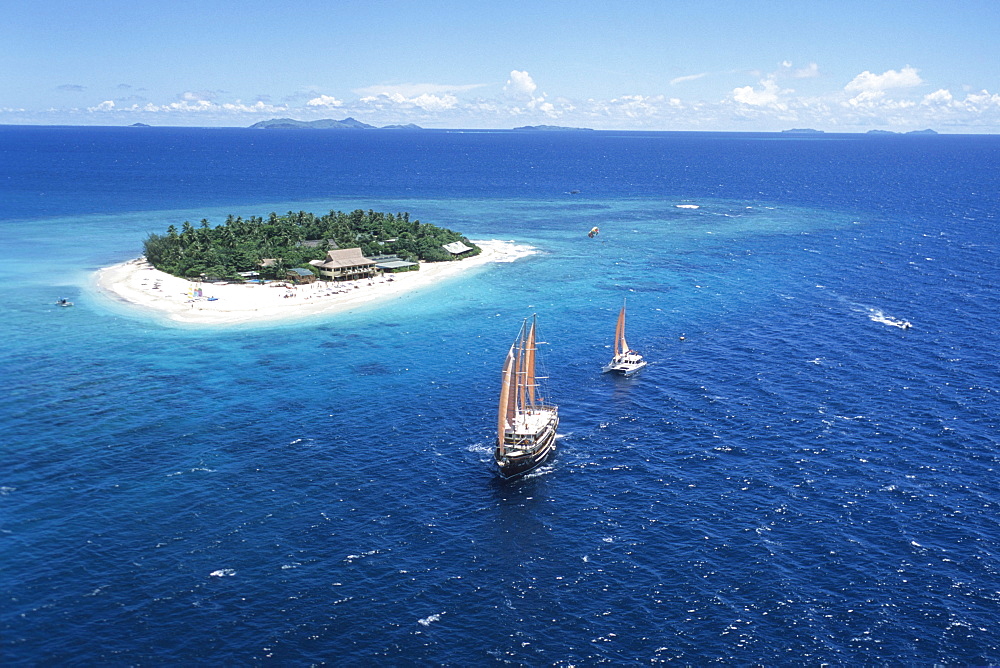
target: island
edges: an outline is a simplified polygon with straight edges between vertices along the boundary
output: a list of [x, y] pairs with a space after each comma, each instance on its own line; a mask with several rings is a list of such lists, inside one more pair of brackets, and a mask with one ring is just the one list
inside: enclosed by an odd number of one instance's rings
[[298, 318], [352, 309], [436, 283], [461, 272], [493, 262], [510, 262], [535, 252], [533, 248], [504, 240], [472, 240], [451, 230], [411, 219], [408, 213], [389, 214], [358, 209], [350, 213], [333, 211], [323, 216], [302, 212], [247, 218], [229, 216], [223, 224], [214, 227], [204, 218], [197, 227], [185, 221], [179, 229], [171, 225], [165, 234], [150, 233], [143, 245], [144, 256], [97, 271], [96, 286], [110, 297], [175, 322], [221, 326], [267, 322], [277, 319]]
[[318, 268], [331, 250], [357, 248], [361, 256], [389, 256], [417, 267], [419, 262], [441, 262], [456, 259], [450, 248], [464, 248], [457, 254], [464, 257], [477, 255], [482, 250], [461, 234], [448, 229], [410, 219], [409, 213], [392, 214], [358, 209], [350, 213], [332, 211], [322, 217], [305, 211], [289, 212], [282, 216], [272, 213], [266, 218], [255, 216], [246, 219], [230, 215], [223, 224], [214, 227], [204, 218], [197, 228], [185, 220], [180, 230], [171, 224], [164, 236], [151, 232], [144, 243], [144, 255], [154, 268], [178, 277], [241, 280], [247, 271], [255, 271], [265, 279], [285, 280], [290, 270], [301, 269], [320, 276]]
[[360, 130], [391, 129], [422, 130], [420, 126], [413, 124], [384, 126], [380, 128], [357, 120], [351, 117], [340, 120], [328, 119], [322, 119], [311, 121], [303, 121], [287, 118], [280, 118], [261, 121], [249, 126], [250, 129], [308, 129], [331, 130]]
[[824, 131], [810, 128], [794, 128], [781, 131], [784, 134], [809, 135], [824, 134]]

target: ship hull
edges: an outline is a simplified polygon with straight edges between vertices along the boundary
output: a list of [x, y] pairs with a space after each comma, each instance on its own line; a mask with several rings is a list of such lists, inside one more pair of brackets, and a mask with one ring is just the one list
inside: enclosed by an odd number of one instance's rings
[[513, 453], [509, 451], [511, 445], [507, 444], [508, 453], [502, 454], [499, 444], [494, 453], [495, 460], [499, 474], [504, 479], [514, 478], [526, 474], [548, 461], [554, 454], [556, 447], [556, 430], [558, 426], [558, 418], [555, 418], [536, 438], [532, 447]]

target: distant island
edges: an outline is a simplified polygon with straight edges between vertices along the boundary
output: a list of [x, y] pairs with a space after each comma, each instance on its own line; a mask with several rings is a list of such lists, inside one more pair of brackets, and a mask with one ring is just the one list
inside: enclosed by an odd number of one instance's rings
[[782, 133], [787, 134], [823, 134], [825, 131], [808, 128], [795, 128], [793, 129], [783, 130]]
[[512, 128], [516, 131], [592, 131], [592, 128], [585, 128], [549, 125], [538, 125], [534, 126], [523, 126]]
[[178, 277], [192, 278], [203, 276], [220, 279], [240, 280], [243, 273], [254, 272], [264, 278], [285, 279], [290, 269], [308, 277], [320, 274], [319, 267], [331, 250], [358, 249], [364, 257], [392, 255], [397, 261], [410, 265], [418, 261], [439, 262], [480, 254], [481, 249], [458, 232], [410, 219], [408, 213], [389, 214], [358, 209], [350, 213], [333, 211], [323, 216], [302, 212], [245, 219], [230, 215], [224, 224], [213, 227], [204, 218], [198, 228], [185, 220], [180, 230], [171, 224], [165, 235], [151, 233], [143, 244], [145, 258], [156, 269]]
[[351, 117], [342, 120], [326, 119], [311, 121], [303, 121], [287, 118], [280, 118], [261, 121], [250, 126], [251, 129], [309, 129], [332, 130], [379, 129], [394, 129], [417, 130], [423, 129], [415, 124], [397, 125], [389, 125], [381, 128], [361, 122]]

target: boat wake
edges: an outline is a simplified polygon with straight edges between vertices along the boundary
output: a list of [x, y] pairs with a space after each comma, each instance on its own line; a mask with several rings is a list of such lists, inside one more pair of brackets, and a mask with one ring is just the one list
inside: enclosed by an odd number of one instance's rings
[[[839, 295], [835, 295], [839, 301], [849, 307], [852, 311], [865, 314], [871, 321], [905, 330], [911, 329], [913, 327], [912, 323], [907, 320], [898, 318], [888, 315], [880, 309], [875, 307], [857, 303], [850, 300]], [[818, 285], [815, 287], [824, 287]]]
[[880, 309], [868, 308], [868, 316], [871, 321], [895, 327], [905, 330], [910, 329], [913, 325], [908, 321], [894, 318], [885, 314]]
[[551, 474], [555, 469], [552, 464], [546, 464], [537, 467], [521, 476], [522, 479], [532, 479], [542, 477]]

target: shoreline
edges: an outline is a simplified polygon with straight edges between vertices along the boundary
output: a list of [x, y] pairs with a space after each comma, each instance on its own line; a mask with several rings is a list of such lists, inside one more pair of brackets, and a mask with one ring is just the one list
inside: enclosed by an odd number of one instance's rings
[[[287, 281], [264, 284], [209, 284], [176, 277], [155, 269], [142, 257], [100, 269], [96, 273], [96, 285], [102, 293], [129, 305], [138, 307], [176, 323], [221, 326], [298, 319], [351, 310], [434, 285], [490, 263], [511, 262], [538, 252], [533, 247], [495, 239], [474, 241], [483, 251], [477, 256], [448, 262], [422, 263], [418, 271], [382, 275], [373, 279], [332, 283], [323, 281], [289, 287]], [[201, 288], [202, 297], [192, 297], [196, 288]]]

